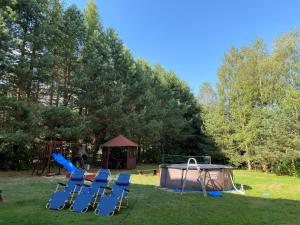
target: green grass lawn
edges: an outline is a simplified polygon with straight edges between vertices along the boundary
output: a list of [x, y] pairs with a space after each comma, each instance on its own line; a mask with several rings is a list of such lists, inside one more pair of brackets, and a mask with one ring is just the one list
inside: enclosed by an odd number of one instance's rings
[[46, 210], [45, 206], [58, 181], [65, 181], [64, 177], [43, 177], [31, 176], [29, 172], [0, 172], [0, 188], [3, 192], [4, 202], [0, 204], [0, 225], [27, 225], [31, 224], [42, 225], [49, 225], [104, 224], [127, 224], [131, 225], [136, 224], [142, 225], [153, 224], [181, 224], [179, 225], [189, 224], [236, 225], [241, 224], [246, 225], [278, 225], [284, 224], [295, 225], [300, 224], [300, 179], [286, 176], [279, 176], [257, 172], [238, 171], [234, 171], [235, 178], [237, 183], [244, 184], [247, 188], [245, 195], [226, 193], [220, 198], [204, 197], [199, 193], [187, 193], [182, 195], [177, 193], [172, 193], [160, 190], [155, 187], [158, 182], [158, 177], [150, 174], [142, 175], [138, 175], [135, 171], [131, 171], [133, 175], [131, 191], [129, 197], [129, 208], [123, 209], [118, 213], [112, 217], [102, 217], [94, 215], [93, 210], [83, 214], [74, 213], [68, 210], [56, 211]]

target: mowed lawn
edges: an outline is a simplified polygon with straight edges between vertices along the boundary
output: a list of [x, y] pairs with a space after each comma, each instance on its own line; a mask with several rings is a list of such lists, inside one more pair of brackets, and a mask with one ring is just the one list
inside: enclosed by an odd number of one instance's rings
[[199, 193], [190, 193], [184, 194], [172, 193], [157, 189], [158, 177], [151, 174], [139, 175], [134, 171], [130, 171], [133, 175], [131, 190], [129, 197], [129, 208], [123, 209], [118, 213], [112, 217], [106, 217], [96, 216], [92, 210], [82, 214], [75, 213], [65, 209], [61, 211], [54, 211], [45, 209], [45, 205], [56, 186], [56, 182], [67, 181], [63, 176], [57, 177], [43, 177], [31, 176], [29, 172], [0, 172], [0, 188], [3, 192], [4, 202], [0, 204], [0, 225], [27, 225], [31, 224], [40, 225], [55, 225], [124, 224], [132, 225], [135, 224], [144, 225], [151, 224], [155, 225], [164, 224], [172, 225], [177, 224], [183, 225], [186, 224], [237, 225], [279, 225], [284, 224], [295, 225], [300, 224], [300, 178], [280, 176], [258, 172], [238, 171], [237, 169], [234, 173], [237, 184], [244, 184], [247, 189], [245, 195], [226, 193], [220, 198], [204, 197]]

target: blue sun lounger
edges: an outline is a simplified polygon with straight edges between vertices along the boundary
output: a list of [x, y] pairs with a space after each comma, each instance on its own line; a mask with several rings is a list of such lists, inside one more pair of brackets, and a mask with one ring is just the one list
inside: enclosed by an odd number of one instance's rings
[[90, 182], [92, 182], [91, 186], [83, 184], [78, 194], [70, 208], [71, 211], [80, 212], [86, 212], [93, 203], [93, 207], [96, 203], [97, 199], [98, 198], [102, 195], [103, 195], [105, 188], [106, 187], [108, 183], [108, 179], [110, 175], [110, 171], [106, 169], [101, 169], [96, 175], [93, 181]]
[[111, 194], [109, 195], [105, 195], [101, 196], [100, 200], [95, 210], [95, 214], [97, 215], [99, 214], [103, 216], [113, 216], [116, 211], [120, 211], [123, 202], [125, 201], [126, 205], [127, 208], [128, 204], [128, 196], [130, 184], [130, 174], [122, 173], [121, 173], [116, 180], [114, 185], [110, 188], [105, 188], [112, 190]]
[[[74, 197], [74, 194], [78, 192], [79, 191], [81, 186], [84, 182], [84, 171], [78, 170], [76, 170], [69, 180], [67, 184], [59, 183], [57, 185], [56, 189], [53, 193], [51, 197], [46, 205], [46, 208], [57, 210], [59, 210], [63, 209], [66, 205], [67, 204], [71, 202]], [[63, 186], [66, 188], [62, 191], [59, 191], [59, 186]]]

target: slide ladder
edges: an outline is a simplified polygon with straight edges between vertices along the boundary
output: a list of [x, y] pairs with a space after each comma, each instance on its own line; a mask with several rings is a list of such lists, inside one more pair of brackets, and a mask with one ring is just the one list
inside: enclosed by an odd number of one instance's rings
[[[199, 174], [199, 175], [197, 179], [197, 180], [201, 185], [202, 190], [204, 197], [207, 197], [207, 194], [205, 186], [204, 181], [202, 178], [201, 173], [201, 169], [198, 165], [197, 160], [194, 158], [189, 158], [187, 164], [185, 176], [184, 178], [182, 187], [181, 194], [185, 191], [184, 190], [186, 183], [187, 175], [190, 167], [195, 168], [195, 166], [197, 170]], [[191, 162], [192, 160], [193, 162], [193, 163]]]

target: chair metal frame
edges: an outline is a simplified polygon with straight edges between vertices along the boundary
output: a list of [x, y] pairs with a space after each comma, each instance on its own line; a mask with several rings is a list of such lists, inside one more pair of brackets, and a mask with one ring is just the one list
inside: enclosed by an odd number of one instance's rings
[[[128, 194], [125, 198], [125, 192], [129, 193], [130, 191], [127, 189], [123, 189], [121, 197], [119, 197], [118, 202], [115, 207], [111, 214], [108, 216], [113, 216], [115, 213], [120, 211], [122, 207], [124, 208], [128, 208], [129, 206]], [[95, 209], [94, 213], [96, 214], [94, 215], [99, 215], [100, 211], [101, 210]], [[126, 203], [126, 206], [122, 206], [122, 204], [125, 199]], [[129, 180], [129, 184], [131, 184], [131, 182], [132, 176], [130, 176]], [[114, 180], [115, 181], [117, 180], [120, 174], [118, 174]], [[113, 190], [110, 186], [109, 188], [105, 188], [105, 189], [109, 189], [113, 191]], [[105, 195], [103, 191], [103, 194], [100, 196], [104, 196]], [[98, 203], [99, 205], [99, 202]]]

